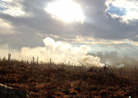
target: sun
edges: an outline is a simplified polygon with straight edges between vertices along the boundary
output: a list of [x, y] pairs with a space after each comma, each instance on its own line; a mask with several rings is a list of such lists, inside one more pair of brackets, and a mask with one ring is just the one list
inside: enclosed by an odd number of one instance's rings
[[57, 1], [48, 3], [45, 9], [45, 11], [51, 14], [53, 18], [59, 19], [65, 22], [69, 23], [75, 21], [83, 23], [84, 19], [84, 15], [80, 5], [77, 3], [71, 0], [55, 0]]

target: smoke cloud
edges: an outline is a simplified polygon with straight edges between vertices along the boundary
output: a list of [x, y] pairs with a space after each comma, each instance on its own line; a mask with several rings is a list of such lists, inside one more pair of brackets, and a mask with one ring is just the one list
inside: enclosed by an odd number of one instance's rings
[[59, 41], [56, 41], [49, 37], [48, 37], [43, 40], [45, 47], [36, 47], [32, 48], [28, 47], [24, 47], [20, 50], [12, 49], [7, 46], [9, 45], [6, 45], [0, 46], [0, 58], [4, 58], [2, 57], [7, 56], [8, 53], [11, 53], [12, 55], [12, 59], [21, 60], [26, 60], [31, 61], [32, 59], [32, 57], [39, 57], [39, 61], [48, 62], [50, 62], [49, 61], [51, 57], [52, 62], [57, 63], [68, 63], [79, 66], [80, 65], [84, 65], [88, 67], [91, 66], [99, 66], [101, 67], [105, 65], [101, 63], [100, 64], [100, 59], [101, 58], [90, 55], [87, 55], [89, 51], [89, 47], [85, 45], [83, 45], [79, 47], [75, 47], [71, 46], [71, 44]]

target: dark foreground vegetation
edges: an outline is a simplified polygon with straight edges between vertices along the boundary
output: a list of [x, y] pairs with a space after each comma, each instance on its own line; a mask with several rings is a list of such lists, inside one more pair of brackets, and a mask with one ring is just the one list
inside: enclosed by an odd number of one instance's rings
[[0, 83], [7, 85], [14, 88], [17, 88], [26, 92], [29, 98], [138, 98], [138, 70], [135, 68], [120, 68], [122, 69], [114, 68], [102, 68], [94, 67], [90, 68], [75, 66], [70, 66], [62, 64], [58, 64], [58, 65], [51, 63], [43, 64], [39, 64], [31, 63], [31, 64], [19, 61], [11, 61], [3, 60], [1, 61], [0, 62]]

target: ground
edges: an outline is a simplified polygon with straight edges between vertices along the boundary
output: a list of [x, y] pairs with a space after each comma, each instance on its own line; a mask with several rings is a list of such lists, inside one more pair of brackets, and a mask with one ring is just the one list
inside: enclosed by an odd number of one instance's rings
[[62, 64], [56, 64], [52, 63], [40, 64], [33, 63], [29, 64], [28, 62], [18, 61], [8, 61], [4, 60], [6, 61], [0, 61], [0, 83], [5, 84], [12, 87], [17, 88], [24, 91], [28, 94], [29, 98], [130, 98], [128, 97], [134, 98], [138, 98], [138, 69], [134, 68], [120, 68], [122, 69], [114, 68], [101, 68], [95, 67], [87, 68], [84, 66], [74, 66]]

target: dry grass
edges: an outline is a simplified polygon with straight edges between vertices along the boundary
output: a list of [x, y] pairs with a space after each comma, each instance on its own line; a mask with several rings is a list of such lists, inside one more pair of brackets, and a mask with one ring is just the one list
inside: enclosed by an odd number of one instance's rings
[[22, 62], [16, 61], [11, 61], [10, 63], [7, 61], [0, 61], [0, 83], [7, 84], [13, 87], [26, 91], [29, 96], [29, 98], [128, 98], [128, 96], [135, 97], [133, 98], [138, 98], [138, 71], [137, 69], [123, 68], [125, 69], [110, 68], [105, 71], [101, 68], [93, 68], [93, 70], [90, 70], [84, 67], [67, 66], [63, 64], [51, 64], [49, 67], [49, 64], [39, 64], [41, 65], [33, 64], [27, 64]]

